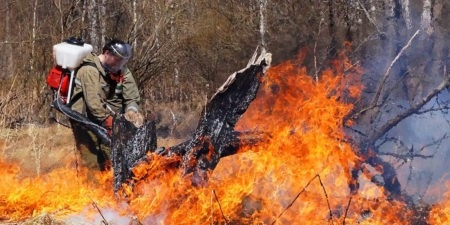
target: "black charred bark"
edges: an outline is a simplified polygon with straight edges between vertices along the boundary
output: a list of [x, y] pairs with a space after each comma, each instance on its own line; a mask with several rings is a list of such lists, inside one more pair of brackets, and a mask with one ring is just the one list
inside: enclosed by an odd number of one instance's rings
[[234, 154], [239, 144], [238, 134], [233, 130], [238, 120], [246, 110], [255, 97], [260, 84], [260, 79], [263, 69], [266, 65], [264, 61], [261, 65], [253, 65], [241, 72], [236, 73], [235, 78], [223, 92], [219, 92], [212, 98], [203, 111], [196, 130], [192, 139], [180, 146], [174, 147], [168, 150], [183, 156], [182, 166], [184, 170], [185, 174], [194, 173], [194, 183], [201, 183], [207, 179], [205, 171], [214, 169], [222, 156]]
[[225, 83], [208, 102], [202, 113], [196, 130], [192, 139], [179, 145], [169, 149], [169, 153], [174, 153], [183, 156], [182, 166], [185, 174], [192, 174], [192, 180], [194, 184], [201, 184], [207, 181], [207, 171], [212, 170], [216, 167], [221, 157], [235, 154], [239, 146], [241, 134], [234, 131], [236, 123], [255, 98], [261, 83], [261, 79], [267, 66], [270, 64], [270, 57], [264, 54], [254, 62], [242, 70], [231, 75]]
[[142, 127], [136, 128], [132, 123], [128, 121], [122, 116], [115, 117], [111, 138], [111, 155], [112, 165], [114, 172], [114, 188], [115, 192], [119, 190], [124, 182], [131, 178], [132, 174], [132, 169], [135, 165], [144, 160], [148, 151], [153, 151], [157, 148], [156, 130], [154, 121], [147, 122]]
[[[112, 137], [112, 160], [114, 172], [114, 186], [116, 191], [122, 186], [120, 185], [132, 177], [131, 169], [138, 163], [145, 160], [145, 157], [148, 151], [153, 151], [157, 154], [166, 155], [179, 155], [183, 159], [180, 163], [185, 175], [192, 174], [192, 178], [194, 184], [201, 184], [207, 181], [207, 171], [212, 170], [216, 167], [221, 157], [235, 154], [239, 146], [243, 142], [247, 142], [246, 135], [233, 131], [238, 120], [247, 109], [250, 104], [255, 98], [261, 82], [261, 78], [270, 64], [271, 58], [270, 53], [262, 52], [258, 58], [255, 52], [247, 67], [231, 75], [221, 88], [214, 94], [205, 107], [202, 113], [197, 127], [191, 139], [180, 144], [161, 151], [161, 148], [156, 151], [156, 140], [154, 124], [146, 124], [144, 127], [137, 129], [123, 118], [118, 118], [114, 121], [114, 125]], [[242, 141], [240, 137], [244, 137]]]

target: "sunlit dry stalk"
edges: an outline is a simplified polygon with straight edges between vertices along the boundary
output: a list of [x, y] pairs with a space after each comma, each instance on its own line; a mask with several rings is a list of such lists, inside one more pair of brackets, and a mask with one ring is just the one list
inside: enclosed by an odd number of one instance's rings
[[[1, 129], [0, 135], [0, 139], [3, 139], [5, 148], [2, 148], [2, 157], [5, 158], [5, 154], [7, 143], [14, 142], [13, 137], [14, 139], [14, 132], [15, 132], [19, 131], [15, 129], [8, 129], [4, 128], [6, 129]], [[16, 150], [16, 148], [13, 148], [13, 150]]]
[[102, 218], [102, 223], [106, 225], [107, 225], [109, 224], [104, 216], [102, 212], [94, 200], [92, 200], [92, 204], [97, 210]]
[[373, 107], [377, 105], [382, 91], [385, 83], [388, 77], [389, 77], [390, 71], [395, 63], [396, 63], [405, 50], [410, 46], [415, 37], [419, 34], [420, 30], [417, 30], [414, 34], [408, 41], [406, 45], [402, 48], [391, 63], [385, 73], [377, 89], [377, 91], [373, 100], [371, 104]]
[[36, 142], [37, 137], [37, 133], [35, 129], [35, 125], [34, 124], [30, 124], [28, 130], [28, 136], [31, 137], [31, 150], [34, 154], [35, 158], [36, 171], [38, 178], [40, 175], [40, 167], [41, 161], [40, 163], [41, 155], [41, 150], [37, 145], [37, 140]]
[[312, 182], [313, 181], [317, 178], [319, 178], [319, 174], [317, 174], [307, 182], [307, 183], [303, 188], [294, 198], [289, 204], [277, 217], [272, 223], [272, 225], [274, 225], [279, 218], [292, 206], [299, 197], [301, 194], [305, 192], [307, 187], [309, 187], [309, 186]]
[[360, 5], [364, 12], [368, 20], [373, 24], [376, 29], [378, 33], [379, 34], [381, 35], [382, 33], [378, 27], [378, 26], [375, 22], [375, 21], [369, 14], [369, 13], [362, 3], [358, 0], [359, 5]]
[[364, 108], [357, 113], [356, 113], [352, 116], [356, 117], [378, 106], [378, 101], [380, 97], [385, 83], [389, 75], [390, 71], [393, 66], [403, 53], [411, 44], [413, 39], [417, 36], [420, 31], [421, 30], [417, 30], [414, 34], [408, 41], [407, 43], [400, 51], [396, 56], [389, 66], [380, 82], [376, 92], [373, 99], [371, 103], [368, 107]]
[[317, 59], [317, 43], [319, 39], [322, 23], [323, 25], [324, 18], [321, 18], [320, 22], [319, 23], [318, 31], [316, 37], [316, 39], [314, 45], [314, 66], [315, 70], [314, 77], [317, 84], [318, 81], [318, 76]]
[[[16, 74], [13, 79], [13, 81], [10, 87], [6, 96], [0, 103], [0, 110], [3, 111], [3, 110], [10, 100], [12, 91], [18, 76]], [[3, 117], [1, 122], [0, 120], [0, 124], [3, 128], [5, 126], [6, 122], [6, 114], [7, 113], [3, 112]]]

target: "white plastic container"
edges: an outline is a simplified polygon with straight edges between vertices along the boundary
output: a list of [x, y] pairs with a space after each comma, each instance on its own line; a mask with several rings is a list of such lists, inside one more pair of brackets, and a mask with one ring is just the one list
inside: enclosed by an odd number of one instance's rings
[[83, 46], [79, 45], [63, 42], [53, 46], [53, 52], [56, 62], [56, 64], [62, 67], [62, 68], [71, 70], [77, 67], [81, 64], [83, 58], [90, 53], [93, 49], [92, 45], [84, 43]]

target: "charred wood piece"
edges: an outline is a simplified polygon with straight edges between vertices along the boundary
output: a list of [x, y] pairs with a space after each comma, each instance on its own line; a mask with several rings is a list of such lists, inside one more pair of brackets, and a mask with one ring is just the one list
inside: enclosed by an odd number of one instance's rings
[[221, 157], [235, 154], [242, 141], [240, 140], [244, 135], [234, 131], [235, 125], [250, 104], [255, 98], [261, 83], [261, 78], [270, 65], [271, 59], [271, 54], [264, 51], [257, 55], [258, 48], [245, 68], [230, 75], [226, 82], [221, 86], [208, 102], [202, 113], [197, 127], [191, 139], [178, 145], [164, 149], [156, 149], [156, 144], [155, 127], [154, 123], [148, 123], [144, 126], [137, 129], [130, 123], [121, 117], [115, 119], [112, 135], [112, 160], [114, 172], [114, 186], [116, 191], [120, 188], [122, 184], [131, 178], [132, 174], [131, 169], [140, 162], [145, 161], [147, 152], [151, 151], [158, 154], [166, 155], [179, 155], [182, 160], [179, 164], [184, 171], [184, 174], [193, 174], [192, 178], [195, 184], [200, 184], [207, 181], [207, 171], [212, 170], [216, 167]]
[[143, 126], [136, 128], [132, 123], [128, 121], [121, 115], [114, 119], [113, 127], [111, 137], [111, 153], [114, 181], [114, 191], [117, 192], [126, 181], [132, 177], [132, 168], [138, 163], [145, 160], [146, 155], [148, 151], [153, 151], [157, 148], [156, 129], [155, 122], [153, 121], [146, 122]]
[[246, 68], [232, 74], [224, 84], [211, 98], [202, 112], [198, 125], [192, 139], [180, 145], [170, 148], [168, 151], [182, 156], [182, 166], [185, 175], [192, 173], [193, 184], [201, 184], [207, 180], [207, 171], [212, 170], [216, 167], [221, 157], [233, 154], [235, 154], [240, 142], [238, 133], [234, 131], [235, 126], [237, 122], [255, 98], [261, 83], [261, 79], [270, 64], [271, 57], [270, 53], [263, 53], [256, 59], [256, 52]]

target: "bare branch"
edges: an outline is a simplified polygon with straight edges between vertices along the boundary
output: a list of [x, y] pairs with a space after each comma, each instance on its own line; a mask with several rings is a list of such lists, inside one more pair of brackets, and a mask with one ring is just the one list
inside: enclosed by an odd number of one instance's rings
[[424, 155], [415, 153], [411, 153], [409, 152], [406, 154], [402, 154], [387, 152], [380, 152], [379, 155], [384, 155], [391, 156], [395, 158], [400, 159], [406, 162], [406, 161], [410, 160], [414, 158], [418, 158], [425, 159], [434, 157], [434, 155]]
[[362, 3], [358, 0], [359, 5], [360, 5], [364, 12], [368, 20], [373, 24], [376, 29], [378, 33], [379, 34], [381, 35], [382, 33], [378, 27], [378, 25], [376, 24], [374, 19], [370, 17], [372, 16], [369, 15], [369, 13]]
[[399, 114], [395, 117], [387, 122], [385, 125], [378, 129], [377, 130], [372, 136], [369, 140], [377, 140], [389, 130], [395, 126], [403, 120], [409, 116], [416, 113], [421, 108], [433, 98], [437, 95], [449, 85], [449, 80], [445, 74], [443, 81], [438, 85], [426, 96], [419, 102], [404, 112]]
[[378, 104], [378, 101], [380, 97], [382, 91], [386, 81], [390, 73], [390, 71], [393, 66], [398, 60], [403, 53], [411, 44], [414, 38], [419, 34], [420, 30], [417, 30], [412, 37], [408, 40], [407, 44], [403, 47], [391, 63], [385, 73], [377, 89], [377, 91], [371, 105], [373, 107]]

